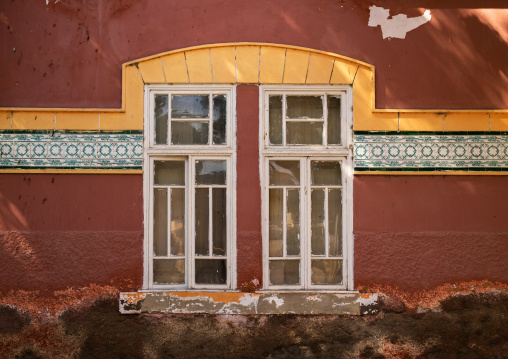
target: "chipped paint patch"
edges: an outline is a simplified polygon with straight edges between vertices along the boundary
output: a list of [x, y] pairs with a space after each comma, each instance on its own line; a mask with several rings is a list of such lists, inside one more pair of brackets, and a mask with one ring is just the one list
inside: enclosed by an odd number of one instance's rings
[[276, 307], [278, 308], [284, 304], [284, 300], [282, 298], [278, 298], [278, 297], [274, 295], [275, 296], [268, 297], [263, 299], [267, 301], [267, 302], [275, 304]]
[[383, 39], [390, 38], [395, 38], [404, 39], [409, 31], [413, 30], [431, 20], [430, 10], [426, 10], [421, 16], [409, 18], [404, 14], [400, 14], [390, 17], [390, 10], [374, 5], [370, 7], [370, 16], [368, 26], [373, 27], [380, 26], [382, 31]]

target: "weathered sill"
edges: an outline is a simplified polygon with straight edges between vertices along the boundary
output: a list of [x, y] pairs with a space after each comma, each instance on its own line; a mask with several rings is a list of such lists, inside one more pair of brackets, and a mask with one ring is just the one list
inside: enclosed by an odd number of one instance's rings
[[155, 314], [167, 313], [216, 314], [264, 315], [283, 314], [314, 315], [357, 315], [376, 314], [378, 310], [378, 296], [374, 293], [362, 294], [355, 292], [262, 292], [250, 293], [227, 291], [229, 292], [181, 291], [141, 291], [137, 292], [121, 292], [119, 299], [119, 309], [122, 314], [138, 314], [142, 313]]

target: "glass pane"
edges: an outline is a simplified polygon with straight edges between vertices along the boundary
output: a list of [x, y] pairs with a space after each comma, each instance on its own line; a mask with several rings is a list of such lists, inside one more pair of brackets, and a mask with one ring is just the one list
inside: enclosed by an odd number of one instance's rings
[[153, 259], [153, 280], [154, 284], [185, 284], [185, 259]]
[[269, 257], [282, 257], [283, 255], [283, 189], [270, 189], [269, 192]]
[[171, 115], [172, 118], [209, 118], [209, 97], [206, 95], [177, 95], [172, 97], [172, 102], [171, 106], [172, 110]]
[[226, 167], [227, 169], [226, 161], [210, 161], [207, 160], [203, 161], [196, 161], [195, 167], [196, 173], [195, 175], [196, 181], [195, 180], [196, 185], [206, 185], [210, 184], [221, 185], [226, 184]]
[[225, 256], [227, 248], [227, 230], [226, 207], [226, 188], [212, 188], [212, 220], [213, 230], [212, 234], [213, 242], [213, 255], [218, 255]]
[[287, 107], [286, 118], [293, 119], [305, 119], [309, 118], [314, 119], [323, 119], [323, 96], [286, 96]]
[[167, 256], [167, 242], [168, 216], [167, 193], [167, 189], [154, 189], [154, 208], [153, 231], [154, 229], [153, 238], [153, 248], [155, 256]]
[[176, 185], [185, 186], [185, 161], [154, 161], [154, 185]]
[[197, 188], [195, 191], [195, 255], [209, 255], [209, 188]]
[[287, 212], [286, 217], [287, 231], [286, 233], [287, 237], [286, 241], [287, 245], [287, 254], [288, 256], [300, 254], [300, 244], [299, 209], [299, 189], [291, 189], [287, 191]]
[[195, 282], [198, 284], [226, 284], [227, 279], [226, 260], [219, 260], [199, 259], [195, 259]]
[[155, 144], [167, 144], [168, 126], [168, 95], [155, 95], [155, 107], [154, 111], [155, 125]]
[[300, 161], [269, 161], [269, 169], [270, 185], [299, 185], [300, 171]]
[[300, 284], [300, 260], [270, 260], [269, 263], [269, 267], [270, 285], [296, 285]]
[[311, 177], [312, 185], [341, 185], [341, 170], [339, 161], [311, 161]]
[[213, 96], [213, 144], [224, 144], [226, 141], [226, 96], [224, 95]]
[[269, 96], [269, 138], [271, 144], [282, 144], [282, 96]]
[[329, 243], [329, 256], [342, 256], [342, 189], [330, 189], [328, 196], [328, 221]]
[[209, 130], [209, 126], [208, 122], [177, 122], [173, 121], [171, 124], [171, 144], [181, 144], [183, 145], [188, 144], [208, 144]]
[[341, 101], [340, 97], [330, 96], [327, 97], [328, 107], [328, 119], [327, 130], [328, 144], [341, 144], [341, 116], [340, 112], [341, 108]]
[[323, 123], [317, 122], [286, 122], [286, 143], [289, 145], [304, 145], [323, 144], [322, 134], [323, 130]]
[[337, 285], [342, 283], [342, 260], [311, 260], [311, 281], [313, 285]]
[[181, 256], [185, 255], [185, 188], [171, 188], [171, 224], [170, 222], [171, 229], [171, 254], [177, 256]]
[[325, 255], [325, 215], [324, 210], [325, 194], [324, 189], [313, 189], [311, 192], [311, 251], [312, 255]]

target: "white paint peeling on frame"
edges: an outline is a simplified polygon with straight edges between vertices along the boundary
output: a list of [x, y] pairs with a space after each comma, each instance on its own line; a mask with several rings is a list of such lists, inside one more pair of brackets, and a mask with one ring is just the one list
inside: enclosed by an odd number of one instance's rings
[[430, 21], [431, 17], [430, 10], [426, 10], [421, 16], [408, 18], [406, 14], [400, 14], [390, 17], [390, 10], [374, 5], [370, 7], [370, 16], [368, 26], [373, 27], [380, 26], [382, 31], [383, 39], [392, 38], [404, 39], [407, 33]]

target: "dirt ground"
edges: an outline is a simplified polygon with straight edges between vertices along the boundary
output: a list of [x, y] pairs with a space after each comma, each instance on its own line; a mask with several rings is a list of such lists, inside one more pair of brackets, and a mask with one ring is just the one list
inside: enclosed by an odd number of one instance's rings
[[[38, 297], [36, 293], [11, 293], [0, 298], [0, 339], [0, 358], [377, 358], [508, 358], [508, 293], [504, 285], [484, 284], [449, 286], [447, 296], [442, 295], [443, 289], [433, 292], [434, 303], [421, 293], [417, 296], [390, 293], [380, 294], [379, 314], [368, 316], [300, 316], [291, 315], [269, 316], [216, 315], [123, 315], [119, 313], [117, 294], [113, 288], [90, 287], [85, 290], [72, 290], [54, 297]], [[423, 303], [431, 304], [424, 308]]]

